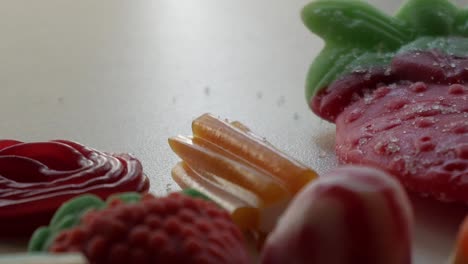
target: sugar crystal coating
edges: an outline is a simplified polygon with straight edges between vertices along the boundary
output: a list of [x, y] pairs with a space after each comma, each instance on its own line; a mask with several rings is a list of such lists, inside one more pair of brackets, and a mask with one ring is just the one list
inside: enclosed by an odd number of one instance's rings
[[314, 113], [327, 120], [336, 124], [336, 152], [341, 163], [376, 166], [394, 175], [409, 190], [444, 201], [456, 201], [468, 203], [468, 161], [461, 152], [462, 147], [468, 140], [468, 97], [466, 85], [468, 78], [468, 12], [446, 0], [408, 0], [399, 10], [395, 16], [389, 16], [362, 1], [317, 0], [304, 8], [303, 19], [307, 27], [326, 41], [325, 47], [312, 64], [307, 81], [307, 96]]

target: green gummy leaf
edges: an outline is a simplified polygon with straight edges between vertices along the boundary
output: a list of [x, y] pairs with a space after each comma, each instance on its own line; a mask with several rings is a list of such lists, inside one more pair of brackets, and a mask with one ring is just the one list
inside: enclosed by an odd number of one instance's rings
[[321, 89], [325, 88], [344, 75], [354, 71], [365, 71], [377, 66], [382, 67], [389, 65], [394, 55], [400, 52], [415, 50], [439, 50], [448, 54], [463, 56], [468, 55], [467, 40], [462, 37], [468, 37], [468, 9], [459, 9], [448, 0], [408, 0], [400, 9], [395, 17], [389, 16], [367, 3], [357, 0], [317, 0], [305, 6], [302, 12], [302, 18], [305, 25], [325, 41], [325, 47], [316, 58], [309, 69], [306, 82], [306, 94], [308, 102]]
[[[56, 212], [50, 222], [49, 227], [41, 227], [34, 232], [29, 242], [28, 247], [28, 252], [35, 252], [46, 251], [59, 233], [63, 231], [77, 226], [80, 222], [82, 216], [87, 212], [94, 209], [99, 210], [105, 208], [109, 204], [105, 202], [97, 196], [89, 194], [85, 194], [72, 199], [64, 203]], [[132, 203], [137, 202], [141, 199], [141, 195], [137, 193], [121, 193], [109, 197], [108, 201], [115, 199], [119, 199], [126, 203]]]
[[196, 198], [198, 198], [203, 199], [208, 201], [212, 201], [209, 197], [202, 193], [196, 190], [191, 188], [187, 188], [187, 189], [182, 190], [182, 193], [189, 196]]
[[105, 203], [98, 196], [87, 194], [85, 195], [79, 196], [66, 202], [57, 210], [52, 219], [49, 226], [40, 228], [34, 232], [29, 242], [28, 248], [29, 252], [46, 251], [57, 235], [62, 231], [73, 227], [79, 224], [82, 215], [89, 210], [94, 209], [99, 209], [105, 206]]
[[328, 44], [315, 59], [310, 67], [306, 82], [306, 94], [307, 98], [310, 98], [316, 94], [319, 90], [319, 89], [324, 87], [333, 81], [345, 71], [349, 63], [350, 63], [363, 54], [363, 50], [343, 46]]
[[111, 196], [107, 199], [108, 203], [113, 200], [116, 199], [122, 200], [123, 202], [128, 203], [135, 203], [140, 201], [142, 197], [142, 195], [138, 193], [134, 192], [126, 192], [128, 193], [123, 193], [115, 194]]
[[46, 250], [44, 247], [46, 243], [46, 242], [50, 236], [50, 229], [47, 227], [42, 227], [38, 229], [33, 233], [33, 234], [28, 245], [28, 252], [41, 252]]
[[369, 53], [364, 53], [359, 57], [354, 60], [350, 63], [348, 65], [344, 73], [359, 72], [365, 71], [371, 68], [378, 67], [387, 67], [390, 63], [391, 60], [394, 55], [394, 52], [381, 53], [377, 52]]
[[458, 36], [468, 37], [468, 9], [461, 9], [463, 10], [459, 10], [455, 19], [454, 26], [454, 30], [455, 34], [460, 35]]
[[397, 17], [415, 29], [417, 35], [424, 36], [432, 36], [449, 35], [453, 33], [454, 29], [453, 27], [458, 11], [456, 6], [446, 0], [409, 0], [406, 4], [401, 7], [396, 16]]
[[398, 52], [399, 53], [422, 50], [437, 50], [442, 51], [447, 54], [458, 56], [466, 56], [468, 53], [468, 38], [456, 37], [449, 38], [443, 37], [422, 37], [402, 47]]
[[69, 218], [70, 216], [77, 217], [81, 216], [83, 212], [92, 208], [102, 208], [105, 204], [98, 196], [86, 194], [73, 199], [63, 204], [57, 211], [54, 215], [50, 223], [51, 226], [59, 225], [61, 221], [65, 218]]
[[394, 49], [399, 47], [412, 38], [413, 33], [403, 22], [385, 14], [376, 8], [364, 2], [359, 1], [341, 0], [319, 0], [306, 5], [302, 12], [302, 18], [306, 26], [313, 32], [323, 38], [325, 42], [342, 43], [356, 47], [377, 48], [385, 50]]

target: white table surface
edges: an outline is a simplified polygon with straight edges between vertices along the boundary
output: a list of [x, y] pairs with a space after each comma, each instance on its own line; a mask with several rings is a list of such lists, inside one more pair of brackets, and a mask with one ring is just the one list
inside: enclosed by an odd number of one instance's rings
[[[190, 134], [190, 121], [206, 111], [226, 118], [240, 120], [278, 147], [322, 173], [336, 165], [333, 149], [334, 139], [334, 126], [315, 117], [307, 107], [304, 94], [304, 80], [309, 64], [322, 47], [322, 41], [307, 31], [299, 17], [300, 9], [309, 1], [251, 0], [223, 1], [219, 0], [94, 1], [90, 0], [71, 1], [53, 0], [34, 1], [17, 0], [2, 0], [0, 4], [0, 138], [10, 138], [28, 141], [37, 141], [62, 138], [74, 140], [101, 150], [113, 152], [131, 152], [140, 158], [151, 181], [151, 191], [160, 195], [179, 188], [170, 179], [170, 169], [179, 160], [167, 146], [167, 137], [179, 134]], [[458, 225], [466, 211], [463, 207], [443, 205], [413, 197], [417, 220], [415, 239], [415, 264], [443, 263], [450, 251]], [[374, 4], [390, 12], [395, 10], [401, 1], [373, 0]], [[3, 244], [4, 252], [7, 247], [8, 242]]]

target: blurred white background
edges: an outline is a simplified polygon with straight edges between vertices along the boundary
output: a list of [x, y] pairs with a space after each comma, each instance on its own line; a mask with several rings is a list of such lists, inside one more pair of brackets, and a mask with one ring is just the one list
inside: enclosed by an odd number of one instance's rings
[[[170, 180], [170, 168], [179, 160], [167, 146], [167, 137], [178, 134], [190, 134], [190, 123], [193, 118], [205, 112], [241, 121], [291, 155], [309, 165], [321, 173], [336, 165], [333, 152], [334, 126], [318, 119], [309, 111], [304, 94], [304, 81], [309, 64], [322, 47], [321, 40], [309, 33], [300, 20], [300, 10], [309, 1], [301, 0], [292, 1], [250, 0], [224, 1], [217, 0], [95, 1], [88, 0], [76, 1], [46, 0], [40, 1], [4, 0], [0, 2], [0, 138], [10, 138], [28, 141], [56, 139], [71, 139], [102, 150], [114, 152], [131, 152], [141, 159], [152, 184], [151, 190], [161, 195], [178, 187]], [[457, 226], [461, 218], [460, 208], [443, 206], [415, 198], [418, 219], [415, 256], [417, 264], [442, 263], [450, 251]], [[389, 12], [394, 12], [401, 1], [369, 1]]]

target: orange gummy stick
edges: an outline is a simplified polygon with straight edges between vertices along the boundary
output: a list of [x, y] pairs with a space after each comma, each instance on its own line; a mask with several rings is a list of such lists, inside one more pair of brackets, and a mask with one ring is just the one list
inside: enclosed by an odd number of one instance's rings
[[211, 198], [215, 202], [230, 212], [234, 222], [243, 230], [256, 229], [259, 224], [259, 214], [260, 200], [253, 194], [249, 193], [245, 190], [242, 190], [243, 195], [238, 195], [240, 191], [238, 189], [230, 190], [234, 193], [229, 192], [230, 188], [227, 188], [218, 184], [214, 178], [207, 178], [200, 175], [189, 167], [183, 162], [179, 162], [172, 170], [172, 178], [177, 182], [180, 187], [184, 188], [188, 187], [196, 189]]
[[209, 114], [204, 114], [193, 121], [192, 128], [195, 138], [199, 137], [214, 143], [229, 152], [239, 157], [252, 165], [262, 169], [266, 171], [282, 182], [285, 187], [293, 194], [297, 192], [310, 181], [317, 177], [316, 172], [302, 164], [292, 159], [277, 149], [267, 142], [252, 134], [248, 128], [239, 122], [236, 121], [231, 123], [225, 122], [218, 119]]
[[468, 262], [468, 215], [464, 220], [461, 226], [458, 234], [456, 250], [455, 252], [453, 264], [467, 264]]
[[251, 191], [260, 197], [264, 203], [269, 204], [276, 202], [290, 196], [287, 190], [278, 182], [273, 178], [258, 171], [208, 149], [194, 143], [190, 138], [179, 136], [168, 139], [169, 143], [174, 152], [180, 157], [194, 170], [202, 174], [211, 174], [223, 178], [244, 188]]

